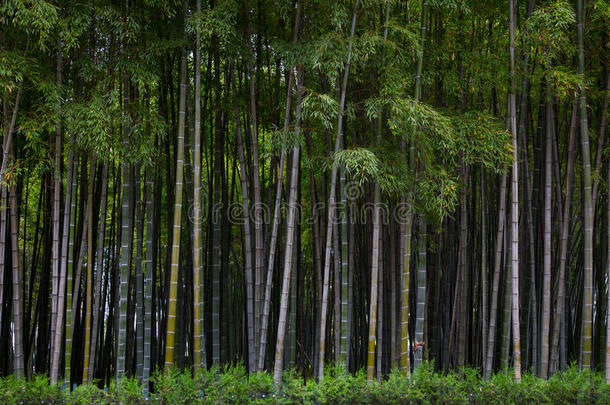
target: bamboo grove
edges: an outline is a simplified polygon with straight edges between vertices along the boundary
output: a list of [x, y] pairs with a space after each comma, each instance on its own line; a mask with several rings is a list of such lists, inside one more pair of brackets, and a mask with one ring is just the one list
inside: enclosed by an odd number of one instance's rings
[[487, 378], [495, 371], [511, 368], [517, 381], [525, 370], [545, 378], [575, 362], [582, 368], [604, 369], [610, 383], [610, 169], [608, 129], [610, 3], [605, 0], [255, 0], [6, 0], [0, 6], [0, 65], [2, 153], [0, 200], [0, 368], [2, 375], [46, 373], [68, 385], [132, 376], [147, 382], [153, 372], [170, 368], [195, 369], [243, 363], [249, 371], [269, 371], [279, 385], [285, 369], [323, 380], [325, 365], [337, 364], [352, 372], [365, 368], [369, 380], [380, 379], [396, 366], [407, 377], [424, 361], [431, 360], [438, 371], [474, 366]]

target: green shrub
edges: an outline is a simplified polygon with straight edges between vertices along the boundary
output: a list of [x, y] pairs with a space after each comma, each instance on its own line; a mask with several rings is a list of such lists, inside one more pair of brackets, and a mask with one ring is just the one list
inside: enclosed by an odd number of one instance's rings
[[192, 377], [189, 372], [181, 373], [178, 369], [174, 369], [165, 373], [156, 373], [152, 379], [156, 392], [152, 397], [156, 399], [162, 404], [197, 404], [202, 403], [201, 395], [198, 389], [197, 379]]
[[248, 396], [252, 399], [249, 403], [256, 404], [263, 404], [272, 403], [273, 401], [277, 401], [273, 387], [273, 378], [271, 374], [260, 372], [251, 374], [248, 378]]
[[111, 402], [108, 393], [92, 383], [78, 386], [71, 394], [65, 396], [65, 403], [68, 405], [103, 405]]
[[351, 404], [360, 401], [364, 401], [366, 397], [366, 378], [362, 370], [354, 375], [345, 372], [344, 367], [334, 366], [330, 366], [326, 368], [324, 378], [318, 386], [317, 397], [318, 402], [334, 405], [338, 405]]
[[120, 404], [141, 404], [145, 403], [143, 396], [143, 390], [135, 377], [129, 378], [123, 377], [117, 382], [112, 382], [109, 390], [110, 400], [115, 403]]
[[29, 379], [21, 379], [11, 376], [4, 378], [0, 378], [0, 403], [8, 405], [17, 404], [29, 405], [30, 404], [64, 404], [61, 388], [58, 384], [50, 384], [48, 377], [43, 375], [39, 375]]
[[580, 371], [576, 365], [571, 365], [567, 370], [554, 374], [548, 381], [548, 393], [551, 403], [561, 402], [568, 403], [605, 404], [610, 403], [610, 393], [609, 386], [606, 384], [602, 374], [594, 373], [589, 370]]
[[496, 374], [488, 381], [481, 381], [480, 391], [477, 396], [477, 398], [481, 403], [488, 404], [501, 404], [514, 403], [515, 401], [514, 397], [513, 397], [515, 389], [515, 383], [512, 375], [505, 371]]
[[516, 383], [511, 370], [497, 373], [488, 381], [483, 380], [478, 370], [466, 368], [444, 374], [434, 372], [434, 363], [424, 363], [407, 379], [396, 369], [379, 383], [375, 381], [368, 383], [364, 369], [354, 374], [346, 373], [343, 367], [329, 365], [325, 371], [325, 378], [319, 383], [310, 378], [306, 379], [292, 369], [284, 373], [282, 387], [274, 387], [272, 374], [262, 372], [248, 374], [243, 365], [205, 370], [198, 370], [194, 375], [189, 371], [182, 372], [176, 369], [155, 373], [151, 380], [151, 395], [145, 399], [143, 387], [135, 378], [122, 378], [117, 382], [113, 382], [108, 389], [102, 389], [93, 383], [79, 386], [72, 392], [62, 390], [60, 384], [50, 384], [47, 376], [37, 376], [27, 379], [21, 379], [11, 376], [0, 378], [0, 404], [15, 405], [45, 404], [88, 405], [117, 404], [157, 404], [161, 405], [186, 404], [245, 404], [268, 405], [301, 404], [307, 405], [322, 404], [336, 405], [353, 404], [403, 405], [414, 404], [555, 404], [559, 403], [610, 405], [610, 385], [606, 384], [602, 374], [589, 371], [580, 371], [573, 365], [563, 372], [557, 373], [546, 381], [529, 374], [523, 374], [521, 383]]
[[380, 386], [379, 394], [375, 399], [378, 403], [389, 404], [400, 404], [404, 405], [426, 403], [426, 398], [422, 390], [413, 379], [406, 379], [398, 369], [394, 369], [389, 375], [387, 381]]
[[314, 380], [310, 379], [306, 380], [295, 374], [294, 370], [290, 370], [284, 373], [283, 383], [281, 391], [277, 394], [277, 401], [281, 403], [311, 405], [315, 403], [317, 399], [318, 387]]

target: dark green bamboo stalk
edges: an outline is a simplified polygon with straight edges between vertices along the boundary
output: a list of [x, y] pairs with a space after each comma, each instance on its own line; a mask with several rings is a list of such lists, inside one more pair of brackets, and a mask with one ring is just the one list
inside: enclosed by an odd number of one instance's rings
[[186, 102], [186, 80], [187, 69], [186, 52], [182, 51], [181, 61], [180, 78], [178, 140], [176, 156], [176, 173], [175, 194], [173, 227], [170, 283], [169, 288], [169, 298], [167, 315], [168, 319], [167, 324], [167, 331], [165, 355], [165, 368], [173, 367], [176, 348], [176, 340], [175, 342], [178, 293], [178, 276], [180, 253], [180, 243], [182, 204], [184, 160], [184, 145]]
[[578, 73], [580, 77], [580, 95], [579, 100], [580, 122], [581, 146], [583, 179], [584, 231], [584, 270], [582, 322], [582, 335], [580, 344], [581, 356], [581, 368], [591, 368], [593, 308], [593, 214], [592, 204], [590, 152], [587, 115], [587, 102], [585, 90], [585, 81], [584, 36], [584, 18], [583, 0], [577, 0], [577, 37]]

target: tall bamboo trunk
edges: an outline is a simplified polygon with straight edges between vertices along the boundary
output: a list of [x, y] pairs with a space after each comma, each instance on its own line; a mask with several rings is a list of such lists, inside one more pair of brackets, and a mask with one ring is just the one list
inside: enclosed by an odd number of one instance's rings
[[[335, 219], [335, 201], [337, 174], [338, 170], [336, 165], [332, 169], [330, 180], [330, 188], [328, 208], [328, 216], [326, 236], [325, 254], [322, 290], [322, 296], [320, 312], [320, 324], [317, 372], [319, 379], [322, 380], [324, 375], [324, 364], [326, 337], [326, 328], [328, 299], [330, 264], [330, 260], [333, 232], [333, 222]], [[337, 130], [337, 134], [335, 142], [335, 154], [339, 151], [342, 144], [344, 112], [348, 78], [356, 23], [359, 1], [360, 0], [356, 0], [353, 11], [348, 48], [347, 59], [345, 65], [340, 97]]]
[[488, 326], [489, 305], [488, 301], [489, 293], [489, 272], [488, 263], [487, 240], [488, 242], [487, 233], [488, 232], [487, 225], [487, 195], [486, 172], [484, 167], [481, 170], [481, 286], [481, 347], [481, 369], [485, 372], [488, 338]]
[[547, 80], [547, 106], [546, 116], [547, 120], [546, 133], [545, 183], [544, 202], [544, 253], [543, 294], [543, 305], [541, 328], [541, 346], [540, 377], [547, 378], [549, 366], [549, 340], [550, 318], [551, 294], [551, 258], [552, 196], [552, 127], [551, 123], [552, 115], [552, 108], [551, 85]]
[[[315, 282], [312, 295], [313, 307], [313, 327], [311, 333], [313, 341], [311, 345], [313, 354], [312, 365], [313, 363], [314, 376], [318, 369], [318, 363], [319, 357], [314, 354], [318, 353], [319, 337], [320, 317], [322, 282], [321, 244], [318, 202], [316, 194], [316, 185], [313, 167], [310, 167], [309, 173], [310, 177], [309, 182], [311, 193], [312, 240], [313, 248], [314, 278]], [[312, 150], [311, 131], [305, 130], [305, 136], [308, 158], [312, 159]], [[349, 257], [352, 258], [351, 254]]]
[[[70, 191], [70, 199], [69, 203], [70, 209], [66, 216], [69, 215], [69, 221], [67, 237], [67, 245], [68, 247], [64, 261], [66, 281], [66, 315], [65, 338], [64, 361], [64, 378], [69, 386], [71, 379], [71, 362], [72, 340], [73, 331], [72, 324], [72, 296], [73, 291], [72, 280], [75, 232], [76, 212], [76, 196], [77, 190], [76, 177], [76, 168], [78, 164], [78, 159], [73, 164], [73, 171], [71, 179], [68, 177], [70, 184], [66, 186]], [[64, 225], [64, 232], [66, 231]]]
[[122, 201], [121, 224], [121, 237], [120, 258], [119, 295], [117, 342], [117, 357], [116, 376], [118, 380], [126, 371], [126, 344], [127, 322], [127, 308], [129, 277], [130, 272], [131, 252], [129, 248], [130, 230], [130, 212], [131, 198], [130, 169], [128, 163], [123, 163], [122, 174]]
[[377, 322], [378, 297], [379, 289], [378, 283], [379, 277], [379, 269], [380, 221], [380, 215], [381, 195], [379, 186], [376, 182], [374, 192], [374, 201], [372, 246], [371, 269], [371, 288], [369, 310], [369, 324], [367, 366], [367, 381], [372, 382], [374, 378], [375, 370], [375, 354], [376, 350], [381, 350], [381, 346], [377, 346], [377, 338], [376, 334]]
[[348, 304], [350, 299], [348, 280], [349, 282], [348, 249], [348, 222], [349, 210], [347, 205], [346, 188], [346, 177], [344, 168], [340, 168], [340, 194], [341, 202], [340, 206], [343, 211], [341, 217], [341, 304], [340, 343], [340, 362], [348, 372], [349, 368], [349, 347], [351, 339], [349, 335], [349, 322], [351, 322], [351, 314]]
[[[55, 343], [58, 314], [59, 286], [60, 270], [60, 206], [61, 180], [62, 173], [61, 169], [63, 153], [62, 152], [62, 142], [61, 122], [59, 118], [56, 124], [55, 139], [55, 166], [54, 179], [53, 202], [53, 220], [52, 271], [53, 280], [52, 285], [51, 329], [50, 327], [51, 344], [50, 347], [54, 349]], [[61, 41], [58, 41], [58, 48], [56, 60], [56, 76], [58, 91], [61, 91], [62, 71]], [[59, 102], [57, 106], [58, 118], [61, 107], [61, 97], [58, 97]]]
[[[283, 178], [286, 155], [285, 145], [283, 144], [281, 150], [276, 187], [273, 220], [269, 245], [269, 254], [267, 264], [267, 269], [262, 311], [260, 318], [260, 324], [258, 350], [257, 367], [259, 371], [264, 369], [264, 364], [266, 352], [269, 317], [270, 306], [273, 277], [273, 272], [275, 265], [275, 258], [277, 237], [281, 214], [280, 213], [280, 208]], [[288, 80], [283, 128], [286, 134], [289, 129], [294, 78], [294, 71], [295, 65], [290, 68]], [[299, 0], [296, 6], [295, 27], [294, 25], [292, 44], [296, 44], [298, 40], [301, 23], [301, 4]]]
[[[22, 331], [21, 291], [18, 244], [18, 224], [13, 225], [14, 221], [18, 218], [17, 211], [14, 184], [9, 186], [3, 186], [9, 188], [10, 222], [10, 229], [12, 254], [13, 294], [13, 304], [12, 308], [13, 316], [13, 340], [14, 344], [13, 351], [13, 372], [19, 376], [23, 376], [24, 370], [23, 344]], [[15, 126], [21, 93], [21, 88], [19, 88], [16, 95], [10, 123], [6, 128], [3, 141], [3, 154], [2, 165], [0, 169], [0, 180], [5, 182], [8, 178], [6, 175], [8, 162], [15, 160], [12, 145], [12, 138]], [[6, 232], [6, 220], [2, 222], [5, 224], [4, 229]], [[15, 235], [13, 235], [13, 227], [15, 227]], [[13, 214], [13, 204], [15, 206]]]
[[379, 250], [379, 193], [378, 186], [375, 187], [375, 203], [373, 216], [372, 255], [371, 263], [372, 267], [371, 272], [371, 287], [369, 317], [368, 349], [367, 364], [367, 381], [372, 382], [374, 378], [375, 366], [376, 335], [377, 317], [378, 280]]
[[143, 382], [144, 352], [144, 311], [143, 268], [142, 264], [143, 259], [144, 239], [144, 205], [142, 201], [141, 184], [140, 178], [141, 172], [139, 164], [135, 171], [135, 188], [136, 196], [135, 200], [136, 220], [136, 241], [135, 268], [136, 303], [136, 375], [139, 383]]
[[153, 175], [152, 170], [149, 166], [146, 170], [145, 198], [146, 200], [145, 206], [146, 212], [146, 243], [144, 269], [144, 283], [143, 287], [144, 293], [144, 343], [142, 382], [145, 395], [148, 391], [148, 383], [150, 375], [151, 362], [152, 318], [152, 303], [153, 273], [155, 270], [153, 266], [153, 239], [154, 235], [153, 226]]
[[[295, 212], [295, 228], [292, 252], [292, 264], [289, 298], [288, 332], [288, 343], [285, 352], [288, 357], [288, 367], [294, 369], [296, 361], [297, 349], [297, 292], [299, 287], [298, 282], [298, 277], [299, 263], [298, 259], [299, 253], [298, 237], [299, 229], [299, 214], [298, 209]], [[297, 186], [297, 208], [299, 203], [298, 198], [300, 193], [299, 189], [298, 180], [300, 177], [300, 161], [298, 164]]]
[[[606, 266], [607, 276], [607, 288], [606, 295], [607, 293], [606, 316], [606, 339], [605, 362], [605, 375], [606, 383], [610, 385], [610, 193], [607, 194], [607, 241], [607, 262]], [[610, 184], [610, 165], [609, 163], [607, 176], [608, 184]]]
[[[6, 261], [7, 233], [8, 215], [7, 217], [8, 196], [7, 187], [4, 185], [0, 185], [0, 192], [1, 196], [0, 205], [0, 303], [4, 303], [4, 282]], [[4, 318], [7, 315], [4, 309], [4, 305], [0, 305], [0, 329], [3, 324]]]
[[[339, 364], [341, 359], [340, 355], [341, 333], [341, 269], [339, 225], [339, 219], [341, 215], [342, 206], [337, 208], [337, 215], [333, 231], [335, 238], [333, 238], [333, 257], [334, 261], [333, 266], [333, 297], [334, 301], [333, 320], [333, 328], [332, 328], [334, 340], [333, 348], [334, 360], [334, 364]], [[339, 183], [339, 189], [341, 186]]]
[[17, 210], [17, 197], [16, 186], [13, 179], [13, 184], [10, 185], [9, 197], [10, 201], [11, 246], [12, 254], [12, 285], [13, 294], [12, 298], [13, 326], [13, 373], [18, 377], [24, 377], [25, 362], [23, 348], [23, 331], [22, 306], [23, 302], [21, 294], [22, 289], [21, 282], [21, 270], [19, 252], [19, 218]]
[[454, 314], [457, 310], [456, 320], [457, 328], [457, 365], [460, 367], [464, 366], [467, 361], [468, 353], [468, 336], [469, 332], [468, 317], [468, 299], [469, 295], [468, 264], [467, 260], [468, 254], [467, 250], [468, 246], [468, 215], [467, 211], [468, 197], [467, 191], [469, 172], [469, 168], [462, 161], [462, 201], [460, 209], [460, 228], [458, 262], [458, 273], [455, 297], [458, 297], [455, 301], [455, 307]]
[[[416, 342], [420, 345], [424, 345], [425, 314], [426, 304], [426, 278], [427, 266], [426, 262], [427, 248], [427, 223], [425, 217], [422, 215], [419, 219], [418, 255], [417, 300], [416, 314], [415, 337]], [[421, 365], [425, 346], [420, 346], [416, 352], [414, 368], [417, 369]]]
[[[274, 367], [274, 383], [277, 387], [281, 384], [282, 378], [285, 334], [288, 311], [289, 297], [293, 255], [294, 242], [296, 239], [294, 234], [296, 226], [295, 222], [297, 207], [296, 208], [297, 187], [300, 153], [300, 145], [298, 144], [292, 149], [290, 188], [288, 198], [288, 209], [286, 223], [286, 244], [284, 254], [284, 272], [282, 278], [282, 287], [280, 301], [280, 305]], [[299, 65], [299, 72], [297, 80], [297, 89], [296, 120], [295, 127], [296, 137], [300, 133], [301, 103], [303, 80], [303, 68]]]
[[258, 352], [259, 328], [261, 324], [260, 316], [262, 311], [263, 301], [262, 293], [264, 260], [263, 255], [264, 248], [263, 243], [263, 212], [261, 202], [261, 191], [259, 165], [258, 142], [258, 123], [256, 93], [256, 76], [254, 66], [254, 59], [256, 59], [258, 54], [252, 41], [250, 18], [250, 5], [248, 0], [244, 5], [246, 12], [246, 40], [254, 58], [249, 59], [247, 64], [249, 80], [249, 88], [251, 120], [252, 132], [251, 132], [253, 196], [253, 216], [255, 249], [254, 253], [255, 259], [254, 270], [254, 329], [253, 344], [248, 349], [248, 356], [251, 360], [249, 363], [250, 371], [255, 371], [257, 366], [254, 360], [254, 354]]
[[392, 213], [390, 217], [389, 262], [389, 272], [388, 277], [390, 284], [390, 328], [391, 334], [390, 339], [390, 361], [389, 365], [390, 369], [398, 368], [400, 364], [400, 274], [401, 264], [399, 238], [401, 234], [400, 230], [401, 226], [396, 215], [397, 206], [395, 201], [391, 206], [390, 212]]
[[510, 47], [510, 74], [511, 84], [509, 98], [509, 102], [510, 106], [509, 115], [510, 128], [512, 137], [513, 154], [512, 179], [511, 196], [512, 200], [511, 215], [511, 221], [512, 225], [511, 234], [511, 245], [512, 278], [511, 282], [512, 296], [511, 301], [512, 311], [511, 318], [513, 338], [513, 348], [514, 376], [517, 381], [521, 381], [520, 325], [519, 316], [519, 231], [518, 200], [519, 196], [518, 189], [518, 160], [517, 137], [516, 111], [515, 54], [515, 29], [516, 9], [515, 0], [509, 0], [509, 25]]
[[[81, 319], [85, 309], [80, 306], [84, 303], [81, 290], [83, 282], [82, 272], [85, 253], [88, 225], [88, 217], [86, 214], [86, 206], [84, 207], [85, 213], [79, 240], [79, 248], [77, 256], [74, 278], [74, 288], [71, 309], [71, 313], [74, 317], [74, 327], [70, 329], [71, 335], [71, 342], [77, 342], [74, 345], [75, 354], [79, 352], [81, 342], [76, 341], [82, 331], [82, 326], [84, 319]], [[86, 172], [87, 168], [86, 164], [82, 167], [82, 171]], [[81, 326], [81, 328], [76, 328], [77, 324]], [[81, 359], [76, 357], [77, 361]]]
[[[580, 88], [579, 106], [580, 114], [580, 128], [583, 178], [584, 234], [584, 271], [582, 319], [582, 332], [580, 345], [581, 357], [581, 368], [591, 368], [593, 308], [593, 212], [592, 205], [590, 152], [587, 113], [587, 102], [584, 84]], [[577, 0], [577, 33], [578, 43], [577, 47], [578, 61], [578, 73], [581, 79], [580, 83], [585, 83], [584, 38], [584, 18], [583, 0]]]
[[[280, 219], [280, 208], [285, 160], [285, 148], [282, 146], [278, 171], [274, 209], [274, 214], [270, 240], [269, 257], [267, 264], [267, 277], [265, 285], [265, 292], [263, 302], [263, 307], [260, 322], [259, 339], [257, 365], [257, 370], [263, 370], [267, 345], [267, 338], [269, 322], [269, 315], [271, 303], [271, 297], [273, 278], [273, 271], [275, 267], [275, 258], [277, 238]], [[284, 126], [284, 130], [288, 131], [288, 123], [290, 112], [290, 100], [292, 96], [293, 78], [293, 69], [292, 67], [289, 76]]]
[[[373, 239], [373, 243], [371, 267], [371, 289], [370, 304], [369, 325], [367, 370], [367, 380], [370, 382], [373, 378], [375, 363], [375, 351], [377, 355], [377, 379], [379, 383], [382, 376], [383, 340], [383, 238], [381, 204], [381, 193], [379, 184], [377, 182], [374, 187]], [[377, 142], [381, 143], [383, 132], [383, 110], [377, 120], [376, 132]], [[385, 12], [384, 35], [384, 41], [387, 41], [389, 17], [389, 11], [390, 3], [386, 2]]]
[[[1, 256], [0, 269], [0, 275], [1, 279], [0, 284], [0, 303], [4, 302], [3, 296], [4, 290], [4, 282], [6, 259], [7, 234], [10, 232], [9, 217], [10, 194], [8, 185], [2, 185], [2, 198], [0, 230], [0, 252]], [[10, 149], [11, 142], [15, 126], [21, 93], [21, 88], [19, 88], [16, 95], [14, 104], [11, 115], [10, 124], [5, 126], [3, 136], [3, 151], [2, 164], [0, 171], [0, 181], [4, 181], [8, 178], [6, 174], [7, 166], [11, 158]], [[2, 309], [0, 309], [0, 321], [7, 316], [10, 318], [10, 314], [4, 314]], [[8, 111], [6, 108], [4, 118], [8, 119]], [[8, 105], [5, 97], [5, 109]]]
[[[403, 198], [402, 204], [406, 210], [406, 215], [404, 227], [404, 235], [402, 236], [403, 252], [403, 265], [401, 283], [402, 284], [401, 303], [400, 364], [400, 368], [405, 376], [409, 375], [410, 370], [408, 325], [409, 313], [409, 294], [411, 251], [412, 225], [413, 218], [412, 199], [412, 192]], [[423, 49], [427, 31], [427, 1], [423, 1], [420, 28], [420, 46], [418, 50], [417, 59], [415, 81], [415, 99], [419, 100], [421, 97], [423, 62]], [[415, 151], [416, 145], [412, 139], [409, 148], [409, 164], [411, 173], [415, 174]]]
[[599, 174], [601, 168], [602, 158], [606, 140], [607, 119], [608, 113], [608, 105], [610, 97], [610, 70], [607, 71], [606, 82], [605, 97], [602, 106], [599, 132], [598, 139], [598, 146], [596, 151], [595, 164], [592, 189], [592, 211], [596, 213], [596, 204], [601, 176]]
[[[69, 234], [70, 228], [72, 193], [72, 182], [74, 163], [74, 153], [71, 151], [68, 158], [68, 162], [64, 209], [63, 230], [62, 235], [61, 252], [60, 273], [58, 290], [57, 317], [54, 344], [52, 347], [52, 352], [50, 372], [50, 378], [51, 382], [57, 382], [59, 377], [59, 367], [63, 333], [64, 329], [64, 318], [66, 294], [67, 262]], [[69, 374], [63, 377], [69, 381]]]
[[276, 386], [280, 385], [282, 381], [283, 364], [286, 323], [288, 312], [289, 296], [292, 265], [292, 251], [294, 242], [294, 238], [296, 203], [296, 182], [298, 171], [299, 146], [293, 148], [293, 161], [291, 173], [291, 185], [289, 193], [288, 211], [287, 218], [287, 230], [285, 251], [284, 270], [282, 285], [279, 316], [274, 368], [274, 382]]
[[[525, 189], [528, 241], [528, 259], [530, 271], [530, 287], [529, 316], [528, 321], [531, 320], [531, 346], [528, 351], [531, 355], [531, 372], [535, 375], [538, 371], [538, 348], [539, 344], [537, 288], [536, 275], [536, 254], [534, 234], [534, 219], [532, 205], [532, 188], [530, 185], [530, 178], [528, 158], [527, 135], [527, 130], [526, 119], [528, 115], [529, 90], [530, 86], [528, 75], [523, 75], [521, 84], [520, 109], [518, 132], [522, 144], [523, 158], [522, 157], [524, 178], [523, 182]], [[530, 69], [530, 53], [525, 53], [523, 57], [523, 71], [526, 72]], [[529, 0], [526, 11], [526, 18], [529, 18], [533, 12], [535, 0]]]
[[[267, 277], [265, 285], [265, 290], [262, 313], [260, 318], [259, 341], [258, 347], [257, 370], [263, 370], [264, 366], [267, 344], [267, 338], [269, 323], [269, 315], [271, 303], [271, 297], [273, 278], [273, 271], [275, 267], [275, 258], [277, 238], [280, 219], [280, 209], [282, 189], [283, 175], [285, 163], [285, 150], [282, 146], [280, 157], [276, 187], [276, 194], [274, 208], [274, 214], [270, 240], [269, 255], [267, 266]], [[291, 96], [293, 84], [293, 68], [291, 68], [288, 84], [287, 107], [284, 125], [285, 132], [288, 128], [289, 110], [289, 100]]]
[[486, 358], [484, 372], [484, 377], [488, 380], [491, 376], [493, 368], [494, 351], [498, 306], [501, 265], [502, 263], [502, 250], [503, 240], [505, 237], [504, 230], [506, 203], [507, 179], [506, 173], [504, 173], [501, 180], [500, 189], [498, 221], [495, 250], [494, 267], [491, 296], [491, 305], [489, 315], [488, 337]]
[[558, 353], [560, 330], [560, 325], [564, 323], [563, 316], [565, 300], [565, 277], [568, 246], [568, 241], [570, 225], [570, 213], [572, 200], [573, 186], [573, 172], [575, 156], [575, 146], [577, 123], [577, 109], [578, 105], [577, 98], [575, 95], [571, 117], [571, 123], [568, 147], [568, 159], [566, 167], [566, 185], [565, 200], [562, 223], [560, 234], [559, 259], [559, 266], [557, 280], [557, 291], [553, 314], [553, 328], [551, 337], [550, 358], [550, 374], [554, 373], [557, 369], [558, 363]]
[[[253, 276], [251, 240], [252, 236], [250, 228], [251, 223], [247, 181], [246, 158], [245, 158], [239, 108], [236, 103], [234, 107], [234, 111], [236, 126], [236, 134], [242, 195], [244, 232], [244, 254], [246, 287], [246, 299], [248, 338], [248, 343], [249, 347], [248, 354], [248, 359], [249, 363], [254, 362], [253, 354], [254, 354], [253, 344], [254, 338], [254, 319], [253, 296]], [[232, 71], [231, 78], [234, 93], [237, 97], [237, 89], [235, 82], [234, 74]], [[254, 369], [254, 366], [249, 366], [250, 371]]]
[[503, 312], [500, 351], [500, 369], [504, 372], [508, 372], [509, 362], [511, 328], [511, 287], [512, 283], [511, 270], [512, 261], [510, 260], [512, 247], [510, 241], [511, 227], [507, 226], [504, 255], [505, 259], [504, 273], [505, 277], [505, 282]]
[[400, 336], [400, 369], [405, 377], [409, 375], [410, 371], [409, 336], [408, 332], [409, 310], [410, 263], [411, 257], [412, 222], [413, 214], [410, 200], [403, 197], [401, 203], [403, 210], [406, 210], [406, 217], [403, 226], [403, 234], [401, 235], [402, 247], [402, 262], [401, 285], [401, 313]]
[[87, 228], [87, 270], [85, 300], [85, 333], [83, 361], [83, 381], [90, 381], [89, 373], [90, 357], [91, 332], [93, 277], [93, 213], [93, 194], [96, 166], [96, 160], [93, 154], [90, 160], [90, 170], [88, 186], [87, 206], [86, 211], [88, 225]]
[[[520, 129], [521, 136], [521, 140], [523, 144], [522, 150], [524, 151], [523, 164], [524, 178], [523, 183], [524, 183], [526, 199], [527, 225], [529, 252], [528, 258], [530, 270], [530, 303], [531, 309], [530, 314], [532, 334], [531, 357], [531, 371], [534, 375], [538, 373], [538, 346], [539, 342], [538, 335], [538, 306], [537, 299], [536, 264], [536, 255], [534, 229], [534, 217], [532, 207], [532, 193], [530, 183], [530, 177], [527, 153], [527, 142], [525, 129]], [[526, 110], [525, 103], [521, 102], [522, 111]]]
[[96, 281], [95, 279], [93, 314], [92, 331], [90, 353], [91, 351], [89, 382], [93, 379], [95, 371], [98, 336], [100, 333], [99, 327], [101, 315], [103, 321], [103, 315], [105, 312], [101, 305], [101, 291], [104, 257], [104, 247], [107, 209], [107, 196], [109, 163], [105, 160], [103, 169], [102, 182], [101, 211], [98, 232], [97, 250], [96, 257], [95, 273]]
[[[198, 29], [196, 33], [195, 58], [194, 62], [195, 74], [195, 86], [194, 90], [195, 106], [194, 138], [193, 157], [194, 186], [193, 235], [193, 304], [194, 308], [193, 319], [194, 357], [193, 364], [195, 369], [206, 366], [203, 314], [203, 274], [202, 251], [202, 234], [201, 225], [202, 221], [201, 192], [201, 124], [200, 65], [200, 34]], [[197, 14], [201, 13], [201, 0], [196, 0]]]
[[184, 143], [186, 103], [186, 78], [187, 64], [185, 51], [182, 51], [180, 77], [178, 139], [176, 157], [176, 177], [174, 213], [170, 281], [167, 318], [167, 331], [165, 355], [165, 368], [172, 367], [174, 363], [176, 326], [178, 291], [178, 277], [180, 253], [180, 241], [181, 225], [183, 182], [184, 160]]
[[512, 228], [510, 222], [510, 214], [505, 219], [507, 222], [504, 243], [504, 275], [505, 281], [504, 296], [501, 337], [500, 348], [500, 369], [505, 372], [508, 371], [509, 364], [510, 340], [511, 332], [510, 334], [511, 310], [511, 283], [512, 285], [511, 268], [512, 264], [511, 257], [512, 246], [511, 241], [511, 236]]
[[[117, 332], [116, 377], [118, 381], [127, 371], [127, 357], [128, 349], [127, 344], [128, 326], [128, 316], [129, 310], [128, 306], [129, 282], [131, 271], [132, 255], [131, 242], [133, 233], [131, 213], [133, 186], [131, 183], [131, 174], [132, 166], [126, 162], [122, 163], [122, 190], [120, 251], [118, 291], [118, 313]], [[123, 109], [128, 112], [130, 102], [129, 93], [130, 83], [126, 76], [123, 81]], [[124, 127], [123, 142], [125, 146], [129, 145], [130, 130]]]
[[379, 252], [378, 259], [378, 303], [377, 326], [376, 346], [378, 350], [376, 350], [376, 374], [377, 382], [381, 383], [383, 375], [383, 370], [384, 348], [386, 345], [384, 341], [384, 298], [384, 252], [383, 243], [384, 239], [383, 220], [383, 212], [381, 212], [381, 208], [379, 208], [380, 212], [380, 219], [379, 244], [378, 248]]
[[[350, 237], [348, 240], [348, 250], [347, 254], [348, 268], [348, 287], [347, 299], [348, 305], [347, 341], [348, 339], [347, 356], [346, 362], [348, 365], [352, 364], [352, 369], [355, 362], [351, 360], [353, 352], [351, 344], [354, 328], [354, 287], [355, 257], [356, 238], [355, 233], [356, 222], [350, 219], [348, 226], [348, 230]], [[356, 205], [355, 200], [352, 196], [348, 196], [349, 213], [353, 218], [353, 215], [356, 211]]]
[[[224, 159], [223, 150], [224, 139], [222, 129], [224, 114], [220, 109], [216, 109], [215, 113], [214, 134], [213, 173], [212, 204], [211, 214], [210, 218], [212, 231], [211, 238], [211, 288], [212, 292], [211, 303], [211, 355], [212, 365], [220, 365], [220, 292], [221, 252], [221, 239], [222, 201], [221, 197], [222, 177], [222, 168]], [[217, 50], [219, 41], [215, 40], [214, 47], [214, 68], [216, 100], [219, 104], [222, 91], [221, 80], [220, 62]]]

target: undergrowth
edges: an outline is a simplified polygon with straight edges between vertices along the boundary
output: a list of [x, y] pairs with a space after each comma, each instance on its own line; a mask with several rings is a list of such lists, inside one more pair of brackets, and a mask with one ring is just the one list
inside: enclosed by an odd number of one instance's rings
[[529, 404], [554, 404], [563, 403], [586, 404], [610, 404], [610, 385], [606, 384], [602, 374], [578, 370], [576, 365], [545, 380], [525, 373], [520, 384], [516, 383], [509, 371], [496, 374], [488, 381], [483, 380], [477, 370], [467, 368], [447, 374], [434, 373], [433, 364], [425, 363], [407, 380], [396, 369], [381, 382], [367, 383], [365, 373], [346, 374], [341, 367], [332, 366], [327, 368], [324, 380], [319, 383], [311, 379], [304, 379], [293, 371], [285, 372], [282, 387], [274, 388], [272, 376], [266, 373], [248, 374], [243, 366], [227, 367], [200, 371], [195, 374], [175, 370], [155, 374], [151, 379], [150, 392], [145, 393], [141, 384], [135, 379], [124, 378], [109, 386], [101, 388], [94, 384], [81, 385], [71, 392], [61, 383], [51, 385], [47, 376], [38, 375], [26, 380], [11, 376], [0, 378], [0, 404], [84, 404], [308, 404]]

